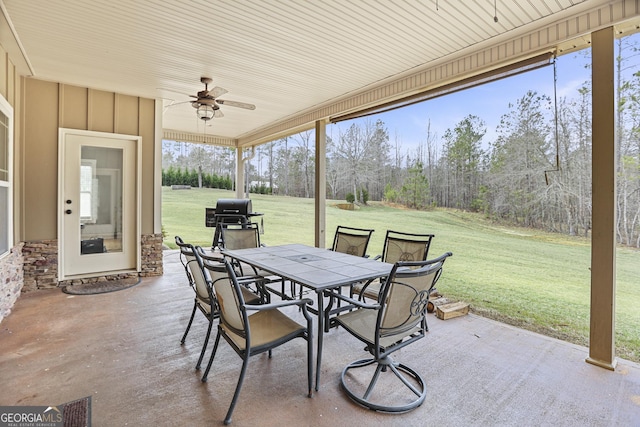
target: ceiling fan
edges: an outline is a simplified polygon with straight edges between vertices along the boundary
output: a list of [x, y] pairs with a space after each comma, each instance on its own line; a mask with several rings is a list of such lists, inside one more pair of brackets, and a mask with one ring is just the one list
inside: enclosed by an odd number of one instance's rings
[[235, 107], [250, 110], [255, 110], [255, 105], [236, 101], [218, 99], [218, 97], [228, 93], [226, 89], [216, 86], [210, 89], [208, 86], [212, 83], [212, 79], [208, 77], [201, 77], [200, 81], [205, 85], [204, 90], [197, 92], [197, 95], [187, 95], [196, 99], [192, 101], [185, 101], [175, 104], [171, 104], [170, 106], [181, 104], [185, 102], [189, 102], [197, 111], [198, 118], [206, 122], [214, 118], [220, 118], [225, 116], [220, 109], [220, 105]]

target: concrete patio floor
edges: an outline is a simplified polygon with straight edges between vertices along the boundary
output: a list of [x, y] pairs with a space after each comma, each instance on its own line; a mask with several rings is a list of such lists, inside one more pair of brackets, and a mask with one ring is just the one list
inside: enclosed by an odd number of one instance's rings
[[[297, 339], [274, 351], [272, 360], [264, 354], [252, 358], [231, 425], [242, 426], [543, 426], [640, 426], [640, 365], [620, 359], [614, 372], [585, 363], [588, 349], [472, 315], [442, 321], [429, 314], [430, 331], [425, 339], [398, 352], [395, 358], [419, 371], [428, 383], [426, 403], [409, 413], [394, 415], [372, 412], [351, 402], [340, 389], [340, 372], [347, 363], [367, 356], [362, 345], [341, 328], [326, 334], [320, 390], [310, 400], [306, 395], [305, 342]], [[101, 295], [71, 296], [56, 289], [23, 294], [10, 315], [0, 323], [0, 405], [57, 405], [92, 395], [92, 426], [191, 426], [222, 425], [240, 372], [241, 359], [222, 341], [207, 384], [201, 382], [195, 367], [206, 329], [204, 317], [198, 314], [184, 347], [179, 342], [191, 312], [193, 297], [178, 259], [178, 251], [165, 251], [165, 275], [146, 279], [133, 288]]]

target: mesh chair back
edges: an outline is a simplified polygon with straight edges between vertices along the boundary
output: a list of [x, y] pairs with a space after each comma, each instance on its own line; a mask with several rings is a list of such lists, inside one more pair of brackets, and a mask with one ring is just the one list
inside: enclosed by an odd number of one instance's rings
[[204, 273], [202, 259], [196, 255], [196, 249], [192, 244], [184, 243], [181, 238], [176, 237], [176, 243], [180, 249], [180, 255], [182, 259], [192, 286], [200, 303], [208, 307], [210, 313], [212, 297], [211, 290], [207, 283]]
[[338, 252], [344, 253], [361, 257], [365, 256], [371, 235], [374, 230], [370, 229], [363, 229], [340, 226], [338, 226], [334, 239], [332, 250]]
[[260, 246], [260, 241], [258, 225], [253, 223], [242, 226], [221, 226], [221, 232], [223, 245], [225, 249], [234, 250], [238, 249], [255, 248]]
[[379, 332], [381, 337], [406, 333], [419, 325], [423, 320], [427, 309], [427, 305], [430, 293], [441, 274], [444, 261], [449, 255], [448, 253], [436, 260], [413, 262], [399, 262], [395, 264], [382, 290], [383, 296], [382, 301], [387, 301], [379, 314]]
[[191, 287], [194, 287], [193, 278], [189, 270], [187, 257], [192, 251], [189, 244], [186, 244], [180, 236], [175, 236], [175, 242], [178, 246], [180, 250], [180, 260], [185, 270], [185, 272]]
[[383, 252], [382, 261], [389, 263], [395, 263], [401, 261], [422, 261], [427, 259], [429, 248], [434, 234], [414, 234], [398, 232], [388, 230], [386, 235]]
[[223, 263], [216, 265], [208, 263], [204, 266], [210, 273], [212, 285], [216, 294], [221, 322], [232, 331], [240, 336], [245, 337], [245, 317], [240, 307], [244, 305], [244, 300], [237, 281], [230, 278], [236, 278], [233, 268], [229, 262], [226, 259]]

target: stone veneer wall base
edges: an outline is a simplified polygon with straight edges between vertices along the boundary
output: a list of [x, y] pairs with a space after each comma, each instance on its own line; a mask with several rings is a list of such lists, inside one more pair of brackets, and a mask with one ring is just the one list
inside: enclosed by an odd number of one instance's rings
[[0, 322], [9, 315], [16, 301], [20, 296], [24, 283], [23, 276], [24, 274], [23, 269], [22, 242], [12, 248], [7, 256], [0, 259]]
[[124, 273], [63, 281], [58, 281], [58, 240], [44, 240], [21, 243], [12, 249], [9, 255], [0, 260], [0, 321], [10, 313], [11, 309], [22, 292], [28, 292], [43, 289], [50, 289], [77, 283], [83, 283], [110, 280], [119, 280], [134, 277], [144, 277], [159, 276], [163, 274], [163, 240], [161, 234], [141, 235], [141, 271], [137, 273]]

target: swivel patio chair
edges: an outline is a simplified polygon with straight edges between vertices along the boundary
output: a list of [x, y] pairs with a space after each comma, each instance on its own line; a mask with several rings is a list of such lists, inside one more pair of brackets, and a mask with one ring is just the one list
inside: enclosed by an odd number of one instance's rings
[[[200, 355], [195, 368], [199, 370], [208, 344], [213, 323], [215, 319], [219, 317], [219, 312], [217, 306], [217, 302], [214, 290], [210, 285], [210, 281], [204, 267], [203, 258], [199, 255], [204, 251], [199, 247], [195, 247], [191, 244], [185, 243], [181, 237], [176, 236], [175, 241], [180, 250], [180, 258], [188, 278], [189, 284], [195, 293], [194, 304], [190, 318], [186, 329], [181, 340], [181, 345], [184, 345], [195, 316], [196, 311], [199, 310], [205, 317], [208, 321], [208, 328]], [[257, 295], [245, 290], [245, 298], [248, 303], [261, 303], [261, 298]]]
[[[243, 360], [240, 376], [229, 408], [223, 423], [229, 424], [240, 392], [247, 369], [250, 357], [265, 352], [269, 352], [269, 358], [273, 349], [286, 343], [296, 338], [304, 338], [307, 342], [307, 361], [308, 397], [312, 397], [312, 321], [307, 309], [307, 305], [313, 304], [311, 299], [292, 300], [262, 305], [248, 305], [245, 301], [233, 267], [229, 261], [225, 259], [224, 263], [228, 277], [215, 279], [212, 283], [218, 297], [220, 312], [220, 320], [213, 350], [202, 380], [206, 382], [207, 378], [218, 348], [221, 336]], [[306, 321], [306, 326], [300, 325], [279, 310], [288, 306], [299, 306]], [[206, 264], [205, 268], [213, 272], [220, 269]], [[265, 395], [268, 400], [274, 397]]]
[[[336, 317], [336, 321], [355, 337], [366, 345], [365, 349], [373, 357], [352, 362], [343, 369], [341, 376], [341, 385], [346, 394], [357, 403], [372, 410], [394, 413], [410, 411], [422, 404], [426, 396], [426, 384], [422, 376], [416, 371], [408, 366], [393, 360], [391, 354], [423, 338], [426, 331], [426, 322], [425, 318], [430, 292], [441, 274], [444, 262], [452, 254], [448, 252], [435, 259], [425, 261], [399, 262], [395, 263], [381, 290], [382, 298], [376, 304], [368, 304], [339, 294], [334, 297], [344, 299], [358, 308], [347, 313]], [[384, 387], [375, 388], [382, 373], [386, 375]], [[394, 378], [390, 373], [395, 375], [397, 384], [393, 382]]]
[[[430, 246], [434, 235], [432, 234], [424, 234], [408, 233], [388, 230], [385, 237], [382, 255], [375, 258], [391, 264], [401, 261], [422, 261], [427, 259]], [[359, 295], [359, 299], [369, 298], [377, 300], [379, 296], [381, 286], [385, 279], [382, 279], [363, 284], [358, 284], [353, 287], [353, 293]]]

